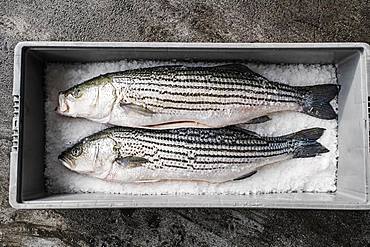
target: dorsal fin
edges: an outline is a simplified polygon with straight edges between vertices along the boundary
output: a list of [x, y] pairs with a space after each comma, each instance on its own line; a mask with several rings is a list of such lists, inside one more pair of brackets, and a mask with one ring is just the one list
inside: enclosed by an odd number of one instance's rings
[[230, 64], [218, 65], [214, 67], [221, 69], [234, 71], [247, 72], [251, 71], [248, 67], [242, 64], [237, 63], [233, 64]]
[[228, 71], [240, 72], [248, 74], [248, 76], [253, 77], [257, 79], [258, 78], [266, 80], [268, 80], [268, 79], [257, 73], [253, 71], [246, 66], [242, 64], [238, 64], [238, 63], [236, 64], [227, 64], [223, 65], [215, 66], [215, 68], [222, 69]]

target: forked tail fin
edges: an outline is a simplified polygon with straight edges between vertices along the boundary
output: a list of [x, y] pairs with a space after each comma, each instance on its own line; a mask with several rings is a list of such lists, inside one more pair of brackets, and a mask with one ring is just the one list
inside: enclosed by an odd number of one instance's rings
[[284, 138], [291, 139], [297, 142], [298, 144], [293, 153], [294, 154], [293, 158], [303, 158], [314, 157], [322, 153], [326, 153], [330, 151], [329, 150], [318, 142], [317, 141], [322, 135], [324, 133], [325, 129], [321, 128], [310, 128], [312, 129], [307, 129], [294, 133], [284, 136]]
[[324, 84], [322, 85], [299, 87], [301, 91], [302, 90], [306, 92], [304, 95], [303, 107], [302, 112], [315, 117], [328, 120], [334, 119], [338, 116], [330, 104], [330, 101], [338, 94], [340, 87], [335, 84]]

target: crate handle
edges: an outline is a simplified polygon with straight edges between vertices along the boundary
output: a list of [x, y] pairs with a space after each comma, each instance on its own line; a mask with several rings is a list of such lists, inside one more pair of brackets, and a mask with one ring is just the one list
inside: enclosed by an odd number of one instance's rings
[[15, 151], [15, 152], [18, 151], [19, 130], [19, 95], [13, 95], [13, 110], [12, 129], [12, 152]]

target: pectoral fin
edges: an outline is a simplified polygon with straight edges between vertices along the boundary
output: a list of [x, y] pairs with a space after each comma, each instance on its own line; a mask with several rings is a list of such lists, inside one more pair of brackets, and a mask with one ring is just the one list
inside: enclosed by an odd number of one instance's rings
[[250, 177], [257, 173], [256, 169], [255, 171], [250, 172], [234, 179], [233, 180], [233, 181], [237, 181], [245, 179]]
[[143, 106], [138, 105], [131, 103], [127, 103], [121, 102], [120, 105], [120, 107], [128, 111], [131, 111], [142, 115], [149, 116], [154, 115], [152, 114], [156, 113], [148, 109]]
[[132, 168], [137, 167], [143, 165], [143, 164], [148, 162], [148, 160], [144, 158], [140, 157], [132, 156], [129, 156], [125, 157], [121, 157], [116, 159], [115, 161], [120, 165], [121, 165], [125, 167]]
[[267, 116], [263, 116], [256, 118], [255, 118], [245, 123], [248, 124], [257, 124], [266, 122], [271, 120], [271, 118], [270, 117], [266, 115]]

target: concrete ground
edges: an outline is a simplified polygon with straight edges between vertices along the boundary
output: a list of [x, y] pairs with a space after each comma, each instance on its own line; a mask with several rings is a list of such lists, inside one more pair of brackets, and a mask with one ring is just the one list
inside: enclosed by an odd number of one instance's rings
[[370, 43], [370, 1], [331, 0], [237, 1], [218, 1], [214, 0], [190, 1], [170, 0], [136, 1], [93, 0], [87, 1], [59, 1], [0, 0], [0, 246], [370, 246], [370, 211], [262, 210], [236, 209], [137, 209], [93, 210], [48, 210], [16, 211], [8, 205], [9, 152], [11, 145], [12, 90], [13, 68], [13, 50], [17, 42], [28, 40], [41, 40], [120, 41], [251, 42], [285, 42], [358, 41]]

